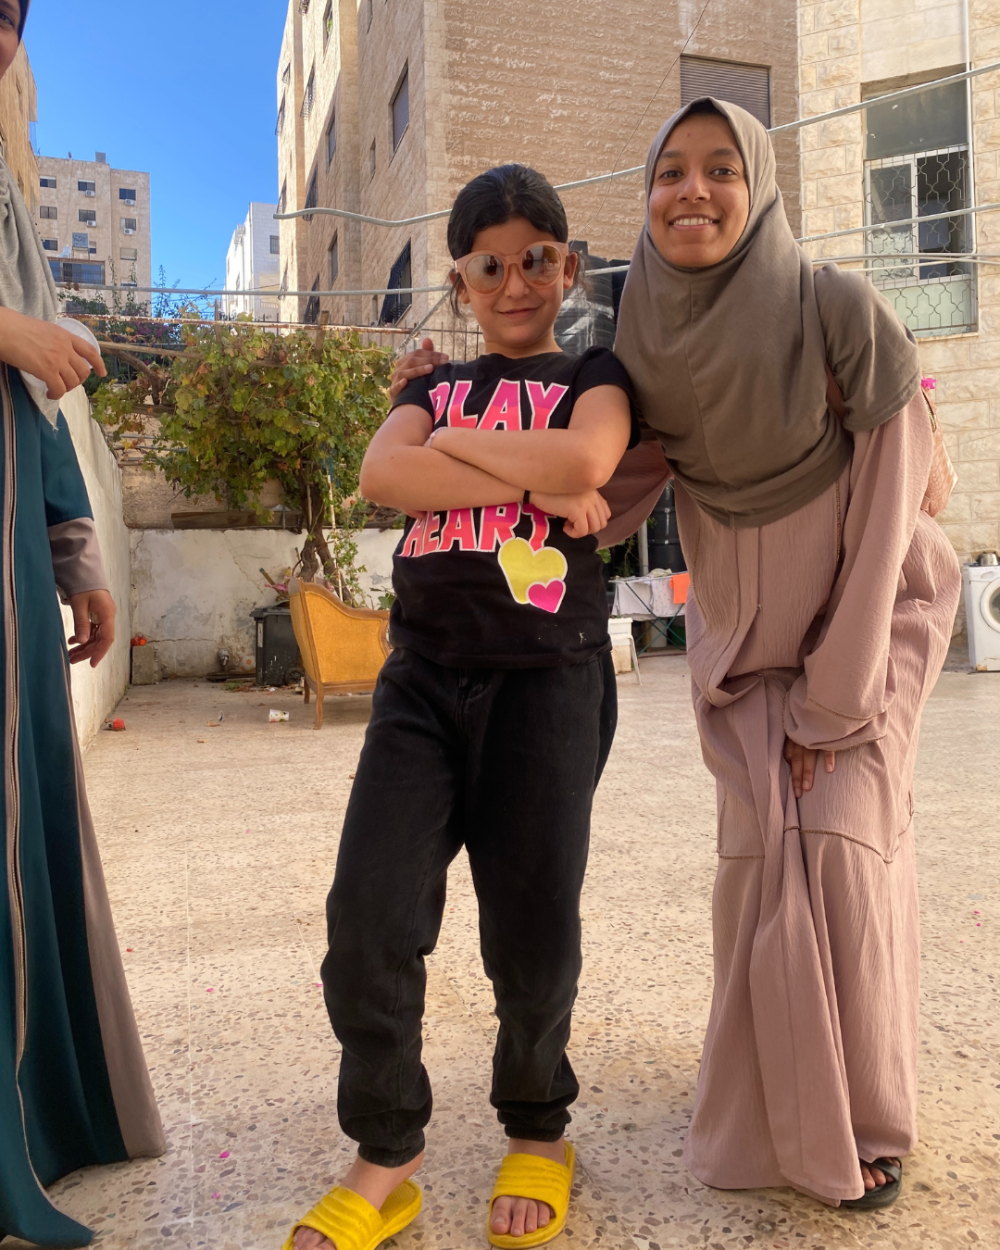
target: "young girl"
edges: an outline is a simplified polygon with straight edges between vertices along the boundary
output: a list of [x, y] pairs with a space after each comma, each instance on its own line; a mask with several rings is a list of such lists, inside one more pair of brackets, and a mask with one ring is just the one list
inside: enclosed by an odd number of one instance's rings
[[394, 558], [393, 652], [383, 668], [343, 830], [336, 874], [328, 902], [329, 948], [322, 974], [331, 1023], [343, 1048], [339, 1092], [340, 1126], [359, 1143], [358, 1157], [340, 1184], [293, 1229], [285, 1250], [370, 1250], [411, 1222], [420, 1209], [420, 1191], [410, 1178], [420, 1165], [433, 1099], [420, 1057], [426, 957], [435, 947], [443, 913], [448, 865], [465, 844], [478, 897], [483, 960], [494, 987], [499, 1026], [491, 1099], [510, 1141], [491, 1201], [487, 1232], [494, 1246], [531, 1247], [553, 1239], [565, 1224], [575, 1159], [563, 1134], [579, 1087], [565, 1052], [581, 963], [579, 900], [587, 859], [592, 798], [613, 738], [617, 695], [609, 651], [606, 597], [595, 537], [610, 515], [599, 492], [635, 437], [628, 376], [610, 352], [599, 348], [577, 357], [560, 352], [552, 332], [563, 296], [577, 275], [563, 205], [545, 178], [528, 168], [508, 164], [473, 179], [457, 196], [448, 226], [454, 302], [469, 307], [482, 329], [486, 353], [473, 362], [443, 365], [405, 387], [366, 455], [360, 484], [366, 497], [411, 516]]

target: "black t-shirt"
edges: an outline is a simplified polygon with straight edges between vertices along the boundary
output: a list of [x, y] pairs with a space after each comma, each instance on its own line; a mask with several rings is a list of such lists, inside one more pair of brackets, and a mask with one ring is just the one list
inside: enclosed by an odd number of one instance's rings
[[[564, 521], [516, 500], [504, 505], [433, 512], [408, 522], [394, 556], [394, 600], [389, 631], [394, 646], [409, 647], [435, 662], [448, 666], [502, 668], [545, 667], [586, 661], [610, 646], [605, 586], [595, 536], [572, 540], [564, 534]], [[580, 356], [554, 352], [518, 359], [490, 353], [468, 363], [449, 363], [409, 383], [393, 405], [419, 405], [434, 418], [434, 427], [505, 429], [567, 429], [576, 399], [589, 388], [615, 384], [633, 398], [626, 369], [608, 349], [592, 349]], [[639, 439], [634, 407], [631, 445]]]

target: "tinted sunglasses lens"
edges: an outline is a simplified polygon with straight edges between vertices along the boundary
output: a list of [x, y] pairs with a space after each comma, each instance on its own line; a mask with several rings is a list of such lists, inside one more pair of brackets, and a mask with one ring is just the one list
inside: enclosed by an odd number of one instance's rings
[[563, 259], [558, 249], [548, 244], [538, 244], [528, 249], [522, 257], [521, 266], [526, 280], [533, 285], [542, 286], [553, 283], [561, 275], [563, 268]]
[[470, 288], [479, 293], [486, 293], [494, 291], [500, 287], [504, 279], [504, 264], [498, 257], [488, 254], [478, 254], [470, 259], [465, 269], [465, 277]]

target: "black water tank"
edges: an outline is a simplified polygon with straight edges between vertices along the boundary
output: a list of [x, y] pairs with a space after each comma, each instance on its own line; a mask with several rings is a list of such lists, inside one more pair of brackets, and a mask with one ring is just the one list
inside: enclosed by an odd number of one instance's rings
[[672, 484], [668, 484], [652, 512], [653, 525], [650, 531], [648, 543], [650, 569], [660, 568], [678, 572], [687, 570], [680, 542]]

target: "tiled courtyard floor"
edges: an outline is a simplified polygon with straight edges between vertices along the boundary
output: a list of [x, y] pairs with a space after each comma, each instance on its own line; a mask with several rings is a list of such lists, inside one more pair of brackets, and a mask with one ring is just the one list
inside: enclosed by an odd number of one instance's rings
[[[788, 1191], [722, 1193], [702, 1186], [685, 1171], [680, 1158], [709, 1003], [711, 960], [709, 909], [714, 865], [714, 788], [700, 761], [683, 657], [645, 660], [642, 687], [621, 678], [621, 728], [596, 807], [592, 859], [585, 896], [585, 969], [571, 1052], [584, 1091], [571, 1128], [580, 1163], [569, 1226], [556, 1247], [656, 1250], [678, 1247], [926, 1248], [1000, 1247], [1000, 675], [943, 674], [926, 714], [916, 800], [924, 921], [924, 988], [919, 1149], [907, 1163], [904, 1198], [882, 1214], [838, 1213]], [[86, 755], [87, 774], [127, 971], [171, 1147], [165, 1158], [76, 1174], [55, 1187], [54, 1198], [66, 1211], [97, 1229], [101, 1250], [204, 1247], [213, 1250], [279, 1250], [290, 1222], [335, 1182], [350, 1154], [335, 1117], [337, 1053], [316, 983], [324, 948], [324, 902], [370, 699], [328, 700], [324, 730], [313, 732], [311, 711], [289, 693], [225, 693], [217, 687], [178, 681], [132, 691], [120, 707], [128, 732], [100, 734]], [[464, 858], [455, 863], [442, 941], [431, 960], [425, 1052], [437, 1099], [422, 1180], [425, 1212], [395, 1243], [402, 1250], [483, 1248], [486, 1204], [504, 1141], [487, 1101], [492, 1034], [491, 995], [478, 959], [474, 900]], [[266, 724], [269, 707], [291, 710], [290, 724]]]

